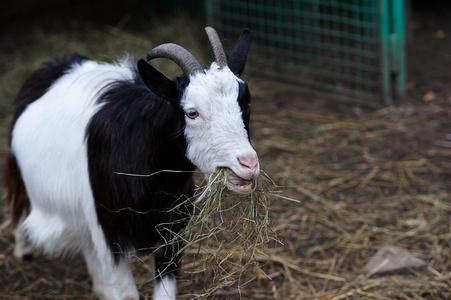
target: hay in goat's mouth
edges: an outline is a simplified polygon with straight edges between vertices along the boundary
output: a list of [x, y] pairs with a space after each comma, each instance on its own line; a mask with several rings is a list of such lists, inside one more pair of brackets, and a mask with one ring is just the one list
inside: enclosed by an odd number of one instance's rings
[[277, 241], [275, 230], [269, 222], [267, 193], [275, 187], [272, 180], [263, 172], [255, 180], [255, 189], [249, 194], [240, 194], [228, 189], [227, 169], [220, 169], [219, 171], [211, 175], [207, 183], [198, 187], [193, 198], [195, 202], [193, 212], [183, 237], [186, 243], [185, 252], [189, 254], [203, 257], [184, 269], [186, 274], [202, 273], [208, 269], [213, 272], [212, 285], [206, 288], [205, 294], [196, 296], [200, 298], [207, 298], [213, 294], [219, 289], [237, 284], [243, 286], [244, 273], [251, 268], [254, 274], [258, 274], [257, 270], [260, 269], [256, 256], [271, 241]]

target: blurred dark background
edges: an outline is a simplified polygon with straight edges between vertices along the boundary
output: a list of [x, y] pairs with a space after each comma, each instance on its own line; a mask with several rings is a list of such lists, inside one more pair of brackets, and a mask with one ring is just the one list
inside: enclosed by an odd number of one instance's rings
[[9, 31], [18, 31], [27, 30], [27, 28], [38, 26], [42, 29], [56, 31], [79, 26], [84, 23], [88, 23], [92, 25], [102, 25], [119, 26], [137, 30], [145, 30], [146, 26], [151, 22], [160, 22], [181, 14], [191, 18], [196, 19], [202, 22], [205, 17], [204, 1], [192, 1], [172, 0], [158, 1], [130, 0], [126, 1], [120, 0], [101, 0], [97, 1], [81, 0], [63, 0], [59, 1], [51, 0], [42, 0], [38, 1], [28, 0], [20, 0], [18, 1], [5, 1], [1, 4], [0, 15], [0, 31], [4, 32]]

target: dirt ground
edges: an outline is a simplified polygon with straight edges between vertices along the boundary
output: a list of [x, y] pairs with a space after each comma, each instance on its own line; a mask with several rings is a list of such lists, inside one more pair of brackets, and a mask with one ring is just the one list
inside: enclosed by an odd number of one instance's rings
[[[271, 176], [284, 196], [294, 198], [297, 202], [276, 198], [271, 200], [270, 216], [283, 245], [268, 245], [259, 256], [260, 269], [248, 271], [240, 281], [245, 283], [218, 291], [215, 299], [451, 299], [451, 74], [450, 70], [451, 60], [451, 9], [445, 6], [431, 7], [417, 1], [413, 11], [408, 48], [408, 96], [403, 103], [389, 107], [372, 107], [354, 103], [330, 101], [326, 95], [307, 92], [294, 86], [258, 78], [247, 78], [253, 93], [251, 134], [253, 143], [261, 159], [262, 169]], [[53, 258], [38, 255], [33, 261], [22, 263], [12, 258], [13, 238], [11, 228], [6, 227], [0, 235], [0, 299], [94, 299], [85, 266], [80, 257]], [[94, 36], [110, 48], [135, 49], [145, 40], [145, 35], [108, 31], [109, 36], [120, 35], [128, 37], [109, 44], [100, 36], [106, 32], [79, 28], [69, 34], [54, 33], [48, 41], [39, 42], [34, 31], [22, 36], [20, 41], [11, 41], [11, 35], [1, 35], [9, 44], [0, 49], [9, 61], [1, 70], [2, 97], [12, 98], [21, 84], [10, 79], [18, 74], [25, 77], [28, 67], [9, 68], [32, 49], [38, 52], [60, 51], [60, 48], [45, 48], [60, 39], [70, 46], [86, 52], [82, 45], [85, 38]], [[365, 274], [362, 269], [380, 246], [394, 244], [427, 263], [425, 268], [408, 270], [401, 274]], [[180, 299], [193, 299], [193, 295], [202, 294], [204, 286], [210, 284], [211, 271], [197, 276], [188, 276], [179, 282]], [[144, 259], [134, 264], [134, 271], [142, 299], [148, 299], [153, 293], [148, 260]], [[7, 152], [7, 128], [10, 118], [7, 101], [2, 100], [1, 140], [0, 151], [3, 157]], [[32, 69], [49, 54], [24, 58]], [[7, 220], [7, 210], [3, 196], [0, 224]], [[114, 56], [100, 45], [88, 50]], [[195, 258], [189, 254], [184, 259], [185, 266], [189, 265]]]

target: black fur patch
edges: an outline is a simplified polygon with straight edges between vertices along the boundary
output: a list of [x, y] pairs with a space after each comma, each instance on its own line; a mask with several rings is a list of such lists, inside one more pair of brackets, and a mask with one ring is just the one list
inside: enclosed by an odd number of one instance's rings
[[[191, 207], [184, 207], [175, 212], [171, 210], [178, 202], [192, 196], [194, 192], [192, 173], [195, 167], [185, 156], [186, 142], [183, 132], [185, 126], [183, 112], [168, 101], [152, 93], [137, 75], [134, 82], [125, 81], [117, 82], [104, 89], [98, 100], [104, 103], [102, 107], [92, 118], [86, 132], [88, 151], [88, 164], [90, 180], [96, 204], [97, 217], [105, 234], [107, 242], [117, 261], [123, 253], [133, 249], [148, 250], [153, 251], [158, 242], [171, 239], [170, 231], [178, 232], [184, 228]], [[168, 270], [172, 268], [173, 253], [178, 251], [175, 244], [157, 252], [156, 263], [169, 264]], [[116, 172], [132, 174], [147, 175], [162, 170], [171, 170], [188, 171], [184, 173], [170, 173], [164, 172], [148, 177], [140, 177], [129, 175], [120, 175]], [[187, 82], [184, 78], [175, 79], [181, 90]]]
[[248, 87], [246, 83], [245, 82], [243, 83], [239, 83], [239, 91], [238, 98], [237, 100], [240, 106], [245, 127], [246, 130], [248, 134], [249, 140], [250, 138], [250, 132], [249, 128], [251, 109], [251, 95]]

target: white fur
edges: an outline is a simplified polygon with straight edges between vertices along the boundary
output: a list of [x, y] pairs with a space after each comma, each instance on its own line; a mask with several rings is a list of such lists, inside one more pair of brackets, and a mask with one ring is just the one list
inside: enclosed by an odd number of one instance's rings
[[190, 83], [183, 96], [181, 103], [185, 111], [196, 109], [199, 113], [199, 117], [192, 119], [185, 117], [186, 121], [185, 135], [188, 142], [187, 157], [202, 171], [206, 173], [214, 172], [219, 167], [228, 167], [241, 177], [247, 179], [258, 174], [259, 169], [253, 174], [248, 168], [244, 168], [238, 161], [238, 157], [252, 157], [257, 159], [257, 154], [250, 144], [237, 100], [238, 94], [238, 84], [241, 80], [233, 74], [227, 66], [221, 69], [214, 63], [205, 73], [198, 73], [190, 78]]
[[176, 285], [176, 281], [175, 277], [170, 275], [165, 275], [161, 280], [157, 281], [154, 288], [153, 299], [154, 300], [175, 300], [176, 298], [177, 289]]
[[25, 212], [23, 212], [18, 222], [17, 227], [15, 231], [15, 244], [13, 254], [18, 260], [22, 260], [23, 259], [25, 255], [32, 255], [32, 248], [24, 231], [24, 227], [22, 225], [24, 220], [26, 216]]
[[83, 253], [88, 269], [88, 271], [92, 278], [95, 293], [100, 296], [101, 299], [109, 300], [110, 299], [125, 299], [129, 300], [134, 299], [139, 299], [139, 295], [135, 284], [133, 275], [130, 268], [130, 259], [127, 257], [122, 258], [120, 262], [116, 265], [113, 265], [112, 256], [108, 253], [102, 253], [94, 247], [84, 249]]

